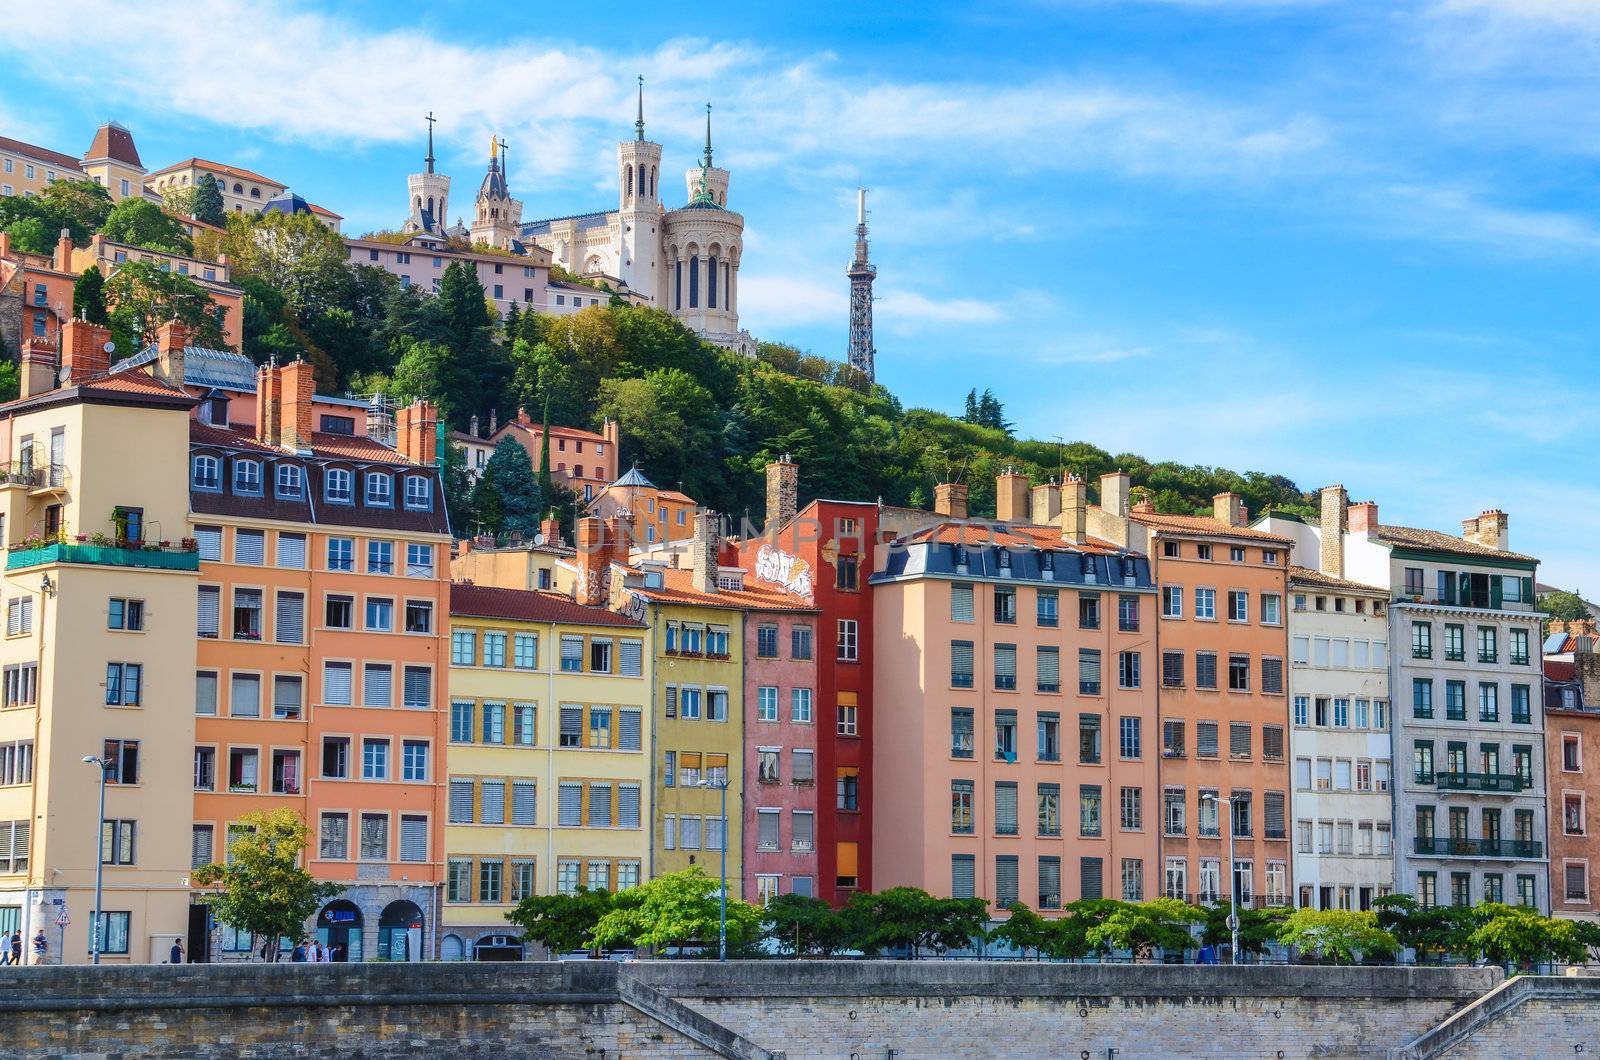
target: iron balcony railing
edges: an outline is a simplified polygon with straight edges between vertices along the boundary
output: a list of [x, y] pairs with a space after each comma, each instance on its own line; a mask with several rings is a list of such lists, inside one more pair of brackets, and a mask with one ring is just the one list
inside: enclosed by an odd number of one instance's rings
[[1415, 853], [1421, 856], [1444, 857], [1468, 857], [1518, 859], [1534, 859], [1543, 857], [1543, 846], [1540, 842], [1531, 840], [1485, 839], [1437, 837], [1433, 838], [1418, 837], [1415, 841]]
[[1527, 779], [1517, 774], [1458, 772], [1437, 772], [1434, 776], [1438, 788], [1442, 790], [1514, 794], [1521, 792], [1531, 785]]

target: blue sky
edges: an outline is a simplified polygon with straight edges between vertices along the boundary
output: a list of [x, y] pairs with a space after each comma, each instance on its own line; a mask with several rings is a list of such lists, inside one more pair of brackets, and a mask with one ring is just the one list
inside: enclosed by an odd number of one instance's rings
[[837, 357], [844, 351], [854, 187], [870, 188], [880, 378], [907, 403], [957, 410], [968, 387], [992, 387], [1023, 434], [1088, 440], [1115, 452], [1287, 474], [1305, 489], [1342, 481], [1356, 499], [1377, 499], [1384, 520], [1449, 530], [1484, 507], [1510, 511], [1512, 547], [1542, 556], [1542, 578], [1600, 594], [1600, 487], [1593, 458], [1600, 415], [1600, 205], [1600, 4], [1590, 0], [1439, 0], [1386, 4], [1299, 0], [1047, 0], [1007, 3], [740, 5], [631, 5], [614, 21], [605, 10], [482, 3], [75, 3], [11, 11], [0, 57], [13, 73], [0, 93], [0, 133], [79, 154], [100, 119], [128, 123], [151, 169], [195, 154], [260, 170], [347, 216], [347, 232], [395, 226], [405, 217], [404, 178], [420, 161], [426, 111], [439, 115], [439, 165], [454, 176], [455, 213], [467, 212], [493, 131], [509, 140], [513, 189], [531, 218], [611, 206], [614, 141], [632, 133], [634, 76], [645, 74], [648, 131], [676, 173], [697, 157], [706, 100], [714, 103], [717, 161], [733, 170], [729, 204], [747, 217], [741, 313], [752, 332]]

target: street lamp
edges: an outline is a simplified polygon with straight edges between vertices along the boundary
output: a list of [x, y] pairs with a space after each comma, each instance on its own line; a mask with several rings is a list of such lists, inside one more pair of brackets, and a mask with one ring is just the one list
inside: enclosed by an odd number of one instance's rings
[[97, 766], [100, 771], [99, 794], [99, 820], [96, 838], [93, 849], [96, 862], [95, 892], [94, 907], [91, 914], [90, 931], [91, 963], [98, 965], [100, 961], [101, 945], [101, 908], [103, 896], [103, 880], [104, 858], [103, 852], [105, 816], [105, 799], [107, 776], [114, 763], [100, 757], [88, 755], [82, 758], [83, 763]]
[[1218, 813], [1222, 815], [1221, 806], [1225, 800], [1229, 808], [1227, 812], [1229, 839], [1230, 901], [1231, 910], [1228, 921], [1231, 937], [1230, 963], [1238, 964], [1240, 937], [1240, 912], [1238, 898], [1239, 882], [1237, 872], [1235, 854], [1235, 831], [1232, 820], [1232, 810], [1233, 800], [1231, 796], [1226, 800], [1220, 799], [1216, 794], [1207, 792], [1200, 795], [1201, 802], [1210, 802], [1217, 807]]
[[721, 862], [721, 879], [719, 925], [719, 961], [726, 962], [727, 946], [727, 856], [728, 838], [727, 793], [730, 781], [726, 774], [720, 784], [708, 779], [700, 783], [699, 787], [721, 789], [721, 813], [722, 831], [720, 844]]

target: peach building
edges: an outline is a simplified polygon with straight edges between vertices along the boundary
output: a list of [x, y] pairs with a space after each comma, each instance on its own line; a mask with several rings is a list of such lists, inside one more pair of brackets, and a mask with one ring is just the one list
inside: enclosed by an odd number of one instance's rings
[[1026, 516], [1027, 482], [1019, 475], [1002, 475], [1000, 522], [965, 520], [965, 486], [940, 486], [936, 508], [953, 519], [903, 535], [885, 547], [879, 572], [871, 576], [876, 644], [873, 886], [917, 885], [935, 894], [988, 899], [997, 914], [1016, 901], [1046, 913], [1084, 898], [1143, 899], [1159, 893], [1154, 588], [1147, 558], [1084, 533], [1084, 501], [1054, 517], [1040, 504], [1038, 525]]
[[[77, 276], [93, 264], [108, 281], [122, 265], [131, 261], [142, 262], [185, 277], [194, 282], [213, 302], [215, 315], [220, 316], [224, 340], [234, 348], [242, 342], [243, 290], [230, 281], [230, 267], [224, 254], [215, 261], [112, 241], [97, 233], [85, 248], [61, 247], [57, 253], [57, 268]], [[64, 252], [70, 252], [65, 265], [61, 264]]]
[[[550, 429], [550, 471], [555, 482], [576, 493], [585, 504], [617, 478], [619, 431], [617, 421], [607, 420], [599, 433], [573, 427], [552, 425]], [[487, 438], [479, 435], [477, 416], [473, 418], [469, 432], [451, 432], [450, 440], [464, 448], [468, 475], [474, 479], [481, 473], [499, 442], [507, 437], [514, 438], [526, 451], [535, 470], [540, 466], [544, 433], [543, 423], [533, 419], [525, 409], [519, 409], [516, 418], [498, 427], [491, 422]]]
[[631, 519], [631, 541], [634, 548], [650, 549], [656, 545], [692, 539], [697, 502], [680, 491], [663, 489], [655, 485], [636, 466], [597, 492], [586, 512], [593, 517], [605, 519], [620, 515]]
[[18, 251], [13, 245], [9, 233], [0, 232], [0, 344], [19, 352], [24, 374], [31, 369], [40, 375], [32, 391], [55, 387], [59, 366], [61, 328], [74, 314], [74, 285], [79, 275], [71, 267], [72, 244], [69, 238], [59, 238], [53, 255], [39, 255]]
[[[225, 858], [239, 818], [253, 811], [284, 806], [304, 815], [313, 836], [306, 863], [315, 876], [344, 883], [345, 892], [318, 911], [313, 930], [344, 959], [416, 960], [432, 956], [443, 867], [444, 755], [447, 734], [448, 524], [435, 461], [435, 414], [427, 404], [401, 410], [398, 452], [372, 439], [314, 430], [311, 365], [299, 362], [259, 371], [251, 427], [236, 421], [228, 395], [216, 390], [201, 403], [205, 416], [190, 423], [189, 483], [192, 531], [202, 557], [198, 592], [192, 859], [195, 866]], [[223, 929], [195, 941], [215, 945], [212, 960], [245, 957], [256, 942]], [[183, 380], [183, 344], [159, 351], [167, 375]]]
[[1551, 621], [1544, 662], [1546, 725], [1545, 729], [1550, 841], [1550, 904], [1553, 915], [1590, 919], [1600, 918], [1600, 848], [1596, 844], [1596, 809], [1600, 804], [1600, 658], [1594, 649], [1600, 633], [1593, 618], [1567, 622]]

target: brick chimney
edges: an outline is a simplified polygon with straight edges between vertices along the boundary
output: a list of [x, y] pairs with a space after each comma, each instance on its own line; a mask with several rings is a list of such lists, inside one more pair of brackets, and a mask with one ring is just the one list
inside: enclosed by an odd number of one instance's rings
[[12, 249], [11, 238], [8, 232], [0, 231], [0, 260], [9, 260], [12, 256]]
[[1371, 536], [1377, 532], [1379, 523], [1378, 504], [1372, 500], [1350, 504], [1347, 510], [1347, 526], [1350, 533]]
[[1010, 523], [1023, 523], [1028, 521], [1029, 483], [1028, 477], [1020, 473], [1013, 467], [1007, 466], [996, 477], [996, 518], [1000, 521]]
[[517, 415], [516, 422], [525, 427], [531, 427], [534, 421], [525, 408], [519, 407], [517, 410]]
[[312, 365], [301, 358], [282, 367], [281, 446], [296, 450], [309, 449], [312, 444], [313, 424], [314, 370]]
[[55, 271], [67, 273], [73, 272], [72, 263], [73, 242], [69, 229], [64, 228], [60, 230], [54, 254], [52, 264]]
[[1235, 527], [1243, 525], [1243, 516], [1240, 496], [1231, 492], [1224, 492], [1214, 495], [1214, 518]]
[[30, 337], [24, 341], [20, 354], [21, 381], [20, 397], [28, 397], [47, 392], [55, 388], [57, 377], [56, 365], [57, 353], [54, 343], [47, 337]]
[[1129, 516], [1130, 476], [1125, 472], [1120, 470], [1102, 475], [1100, 479], [1100, 508], [1108, 515], [1124, 520]]
[[1063, 539], [1079, 545], [1085, 541], [1087, 534], [1087, 495], [1086, 484], [1075, 475], [1069, 475], [1062, 488], [1062, 509], [1060, 517], [1060, 523]]
[[559, 520], [553, 517], [546, 517], [540, 521], [540, 532], [544, 537], [546, 544], [557, 546], [561, 545], [561, 525]]
[[1503, 511], [1496, 509], [1484, 510], [1478, 517], [1463, 520], [1463, 538], [1487, 548], [1503, 551], [1509, 549], [1508, 530], [1508, 516]]
[[691, 553], [692, 587], [698, 591], [707, 594], [717, 592], [717, 577], [719, 561], [720, 537], [717, 514], [707, 509], [698, 509], [694, 514], [694, 526]]
[[577, 581], [574, 595], [577, 603], [587, 606], [602, 606], [607, 603], [609, 594], [606, 578], [611, 556], [611, 543], [607, 541], [607, 525], [600, 519], [587, 517], [576, 520], [576, 551]]
[[620, 445], [620, 431], [619, 422], [614, 419], [606, 419], [603, 424], [601, 432], [607, 443], [614, 448]]
[[949, 518], [964, 519], [968, 518], [968, 486], [960, 483], [940, 483], [935, 485], [935, 498], [934, 509], [935, 513]]
[[256, 379], [256, 438], [264, 444], [274, 446], [280, 445], [282, 436], [282, 368], [274, 364], [258, 368]]
[[437, 431], [438, 415], [436, 407], [426, 400], [419, 400], [400, 410], [397, 419], [397, 448], [401, 456], [415, 464], [432, 465], [437, 461]]
[[[766, 466], [766, 521], [764, 530], [767, 535], [776, 535], [779, 530], [793, 519], [797, 511], [798, 467], [786, 454], [777, 460], [769, 462]], [[613, 429], [613, 420], [606, 423], [606, 429]]]
[[191, 338], [188, 327], [175, 319], [160, 325], [157, 335], [158, 354], [155, 364], [155, 376], [173, 386], [183, 388], [185, 380], [184, 357]]
[[1032, 522], [1037, 525], [1055, 525], [1061, 511], [1061, 486], [1052, 480], [1044, 484], [1032, 487], [1031, 506]]
[[64, 323], [62, 330], [62, 367], [66, 370], [68, 385], [78, 385], [96, 377], [105, 375], [109, 371], [110, 355], [104, 350], [110, 339], [110, 330], [77, 318]]
[[1320, 490], [1320, 539], [1319, 568], [1322, 573], [1338, 578], [1344, 578], [1344, 529], [1347, 523], [1348, 495], [1343, 485], [1330, 485]]

